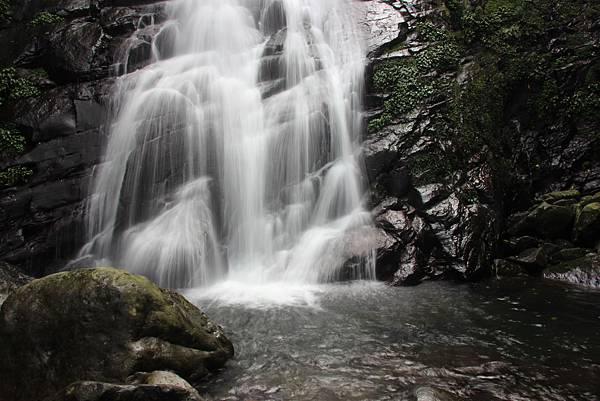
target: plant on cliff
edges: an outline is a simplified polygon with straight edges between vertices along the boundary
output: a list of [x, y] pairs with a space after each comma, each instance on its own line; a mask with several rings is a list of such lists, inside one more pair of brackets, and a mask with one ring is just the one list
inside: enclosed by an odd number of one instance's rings
[[429, 14], [417, 24], [415, 32], [425, 47], [414, 55], [380, 63], [375, 68], [373, 83], [377, 90], [388, 94], [384, 104], [384, 112], [368, 124], [371, 131], [377, 130], [397, 119], [401, 120], [415, 110], [426, 110], [435, 138], [442, 143], [447, 164], [424, 160], [414, 164], [422, 170], [426, 167], [430, 179], [438, 179], [450, 170], [467, 170], [471, 160], [485, 158], [498, 172], [511, 163], [517, 144], [507, 123], [512, 119], [524, 122], [528, 128], [552, 136], [554, 130], [586, 124], [590, 132], [597, 137], [600, 101], [600, 64], [597, 57], [599, 47], [593, 28], [600, 15], [600, 5], [588, 0], [485, 0], [479, 1], [445, 0], [438, 12]]
[[10, 125], [0, 125], [0, 158], [14, 156], [19, 154], [24, 151], [26, 142], [25, 138], [14, 126]]
[[44, 11], [39, 13], [30, 21], [29, 25], [36, 27], [47, 25], [52, 25], [60, 23], [64, 21], [64, 19], [62, 16], [46, 11]]
[[10, 19], [10, 4], [8, 0], [0, 0], [0, 22], [5, 21]]
[[0, 107], [2, 107], [8, 103], [17, 100], [29, 97], [39, 96], [40, 92], [39, 88], [30, 80], [24, 77], [20, 77], [16, 69], [12, 67], [9, 67], [0, 69]]
[[0, 171], [0, 187], [5, 187], [12, 186], [17, 184], [26, 182], [33, 174], [32, 170], [26, 167], [20, 166], [10, 167], [4, 170]]

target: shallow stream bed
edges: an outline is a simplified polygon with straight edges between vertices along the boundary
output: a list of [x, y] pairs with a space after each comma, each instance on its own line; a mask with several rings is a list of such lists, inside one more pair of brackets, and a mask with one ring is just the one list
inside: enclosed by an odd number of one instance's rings
[[392, 288], [379, 283], [355, 283], [302, 288], [279, 286], [249, 290], [233, 285], [215, 289], [221, 293], [217, 299], [209, 292], [191, 292], [186, 295], [226, 329], [236, 345], [236, 356], [222, 373], [206, 382], [203, 390], [216, 400], [412, 400], [418, 386], [432, 386], [449, 391], [461, 399], [476, 400], [600, 400], [600, 292], [543, 281], [520, 282], [494, 281], [479, 284], [459, 285], [431, 283], [412, 288]]

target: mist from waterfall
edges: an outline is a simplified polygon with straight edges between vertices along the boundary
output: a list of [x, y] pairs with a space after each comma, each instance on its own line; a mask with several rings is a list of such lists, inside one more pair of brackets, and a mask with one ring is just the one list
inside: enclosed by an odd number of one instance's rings
[[88, 211], [88, 242], [79, 255], [94, 258], [96, 265], [112, 264], [146, 276], [168, 288], [190, 288], [231, 280], [242, 283], [323, 283], [346, 279], [370, 279], [374, 277], [374, 258], [371, 252], [356, 256], [348, 240], [370, 223], [370, 214], [363, 207], [365, 199], [360, 152], [361, 140], [364, 54], [347, 0], [174, 0], [167, 5], [170, 18], [160, 25], [139, 26], [152, 34], [152, 65], [119, 77], [114, 98], [114, 114], [103, 164], [96, 170]]

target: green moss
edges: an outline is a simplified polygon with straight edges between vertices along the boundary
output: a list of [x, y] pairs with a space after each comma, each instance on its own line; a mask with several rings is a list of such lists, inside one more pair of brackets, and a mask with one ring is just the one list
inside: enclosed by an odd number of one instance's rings
[[52, 25], [60, 23], [64, 21], [63, 17], [53, 13], [46, 11], [44, 11], [39, 13], [30, 21], [29, 25], [36, 27], [47, 25]]
[[17, 155], [23, 152], [25, 148], [26, 140], [24, 136], [13, 126], [9, 125], [0, 126], [0, 157], [8, 157]]
[[10, 4], [8, 0], [0, 0], [0, 21], [5, 21], [10, 19]]
[[15, 167], [10, 167], [4, 170], [0, 171], [0, 187], [4, 187], [13, 186], [22, 183], [26, 182], [33, 174], [32, 170], [26, 167], [20, 166]]
[[15, 68], [9, 67], [0, 69], [0, 108], [9, 102], [30, 97], [35, 97], [40, 95], [40, 91], [37, 85], [29, 79], [19, 76]]

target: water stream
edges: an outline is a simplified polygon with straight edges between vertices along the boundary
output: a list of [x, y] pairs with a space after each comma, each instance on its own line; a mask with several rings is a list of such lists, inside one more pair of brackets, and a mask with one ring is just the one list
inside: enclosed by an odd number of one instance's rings
[[[116, 265], [147, 276], [163, 287], [179, 288], [204, 287], [224, 281], [258, 285], [274, 283], [301, 284], [332, 282], [341, 279], [371, 279], [374, 275], [373, 254], [352, 255], [345, 238], [370, 223], [370, 214], [363, 208], [364, 198], [363, 172], [359, 155], [363, 124], [362, 111], [364, 54], [347, 0], [176, 0], [168, 3], [169, 20], [155, 27], [153, 19], [141, 19], [139, 30], [152, 37], [152, 65], [119, 78], [114, 100], [114, 114], [104, 162], [96, 173], [89, 209], [88, 242], [79, 256], [93, 259], [96, 265]], [[129, 69], [125, 61], [114, 70], [122, 73]], [[353, 258], [353, 269], [343, 269], [347, 260]], [[126, 46], [137, 44], [134, 38]]]

